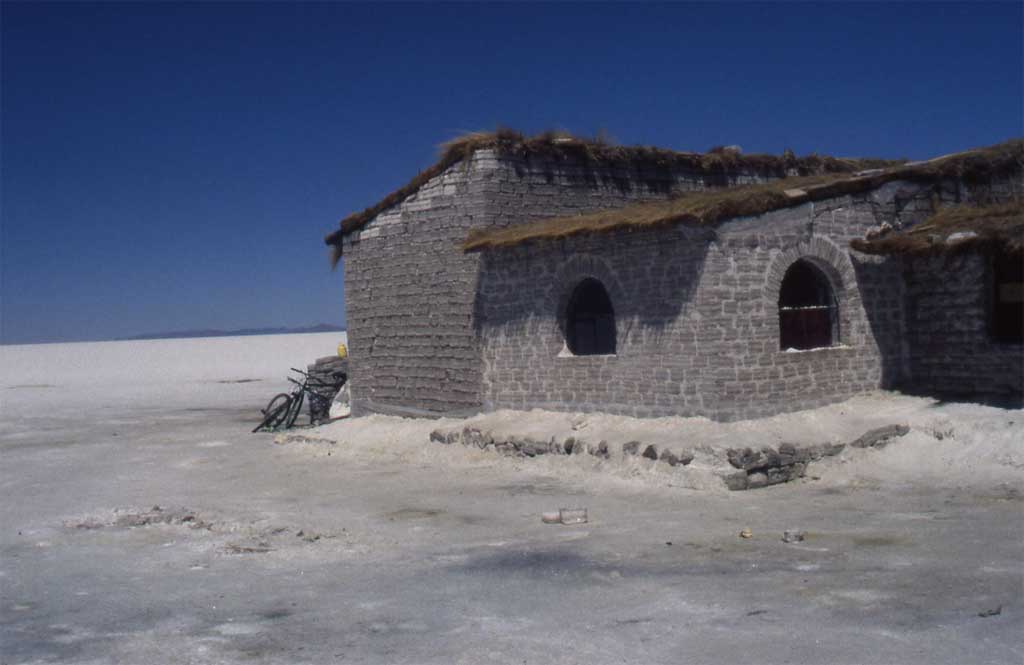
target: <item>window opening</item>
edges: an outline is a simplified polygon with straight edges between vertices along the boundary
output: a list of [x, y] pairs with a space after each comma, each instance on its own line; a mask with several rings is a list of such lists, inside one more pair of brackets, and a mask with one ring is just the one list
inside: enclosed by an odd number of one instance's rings
[[614, 354], [616, 350], [616, 330], [614, 313], [610, 299], [604, 286], [597, 279], [587, 278], [577, 285], [570, 298], [566, 318], [566, 334], [569, 351], [576, 355], [601, 355]]
[[838, 307], [829, 281], [822, 271], [808, 261], [799, 260], [790, 266], [784, 277], [780, 288], [779, 301], [780, 348], [802, 350], [832, 346], [837, 337], [838, 327], [837, 315]]
[[991, 313], [993, 317], [991, 321], [993, 336], [997, 341], [1012, 343], [1024, 343], [1024, 257], [1000, 251], [993, 256], [993, 282], [994, 288]]

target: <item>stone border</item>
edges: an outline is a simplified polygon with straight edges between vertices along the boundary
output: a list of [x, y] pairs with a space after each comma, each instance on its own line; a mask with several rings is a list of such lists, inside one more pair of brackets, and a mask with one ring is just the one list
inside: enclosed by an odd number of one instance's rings
[[[870, 430], [849, 444], [829, 443], [800, 446], [785, 442], [775, 447], [766, 446], [756, 450], [748, 447], [728, 449], [724, 453], [727, 462], [735, 471], [717, 472], [728, 489], [735, 491], [756, 489], [787, 482], [804, 477], [808, 464], [840, 453], [846, 448], [883, 448], [896, 438], [906, 435], [911, 429], [906, 425], [890, 425]], [[534, 457], [544, 455], [589, 455], [607, 460], [612, 458], [612, 447], [604, 440], [594, 443], [572, 436], [559, 440], [555, 435], [545, 440], [528, 436], [508, 435], [495, 435], [490, 431], [467, 425], [460, 429], [435, 429], [429, 435], [430, 441], [446, 445], [460, 444], [515, 457]], [[694, 453], [688, 450], [674, 449], [632, 440], [621, 445], [621, 454], [615, 458], [641, 457], [654, 462], [662, 462], [671, 467], [685, 467], [693, 461]]]
[[738, 471], [722, 478], [730, 490], [743, 490], [759, 488], [790, 481], [804, 476], [807, 466], [810, 462], [837, 455], [848, 446], [855, 448], [883, 448], [893, 439], [906, 435], [911, 429], [905, 425], [891, 425], [870, 430], [849, 444], [838, 443], [813, 445], [800, 448], [793, 444], [783, 443], [776, 448], [764, 447], [757, 451], [749, 448], [727, 450], [727, 460]]
[[[612, 455], [611, 446], [605, 441], [591, 442], [572, 436], [561, 440], [553, 436], [546, 440], [535, 439], [529, 436], [499, 435], [475, 427], [465, 426], [461, 430], [457, 429], [446, 431], [439, 429], [430, 432], [430, 441], [447, 445], [458, 443], [484, 450], [490, 449], [507, 456], [532, 457], [549, 454], [558, 455], [574, 455], [587, 454], [604, 459], [610, 459]], [[638, 456], [654, 461], [662, 461], [672, 467], [688, 465], [694, 458], [693, 452], [664, 448], [660, 449], [655, 445], [645, 445], [638, 441], [631, 441], [622, 445], [621, 453], [623, 457]]]

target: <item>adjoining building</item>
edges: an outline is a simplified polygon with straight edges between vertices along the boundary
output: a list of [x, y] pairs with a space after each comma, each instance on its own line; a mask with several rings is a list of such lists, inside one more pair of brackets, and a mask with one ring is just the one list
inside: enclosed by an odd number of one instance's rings
[[382, 202], [348, 218], [326, 239], [344, 263], [353, 411], [419, 415], [459, 415], [500, 408], [600, 411], [640, 416], [696, 415], [727, 421], [819, 406], [879, 387], [1020, 398], [1024, 385], [1024, 347], [1021, 336], [1024, 140], [915, 163], [741, 154], [734, 148], [699, 154], [640, 147], [618, 147], [556, 134], [527, 138], [513, 132], [465, 136], [449, 145], [439, 162]]

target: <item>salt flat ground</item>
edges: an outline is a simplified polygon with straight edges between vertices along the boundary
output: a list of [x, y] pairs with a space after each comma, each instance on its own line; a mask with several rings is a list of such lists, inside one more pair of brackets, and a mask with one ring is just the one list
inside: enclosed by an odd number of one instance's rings
[[[817, 478], [752, 492], [689, 489], [661, 465], [562, 458], [506, 459], [481, 451], [425, 442], [433, 423], [375, 417], [332, 424], [279, 444], [271, 434], [250, 435], [258, 407], [285, 386], [285, 372], [334, 351], [338, 334], [0, 347], [0, 663], [1024, 663], [1021, 412], [880, 393], [814, 412], [722, 427], [694, 418], [673, 424], [683, 441], [734, 437], [741, 444], [782, 437], [845, 439], [865, 425], [906, 420], [914, 431], [882, 451], [863, 451], [810, 470]], [[543, 525], [541, 511], [587, 506], [591, 522], [579, 526]], [[617, 423], [594, 415], [573, 422], [596, 437]], [[803, 544], [781, 543], [786, 528], [807, 530]], [[507, 414], [496, 418], [541, 419], [544, 414]]]

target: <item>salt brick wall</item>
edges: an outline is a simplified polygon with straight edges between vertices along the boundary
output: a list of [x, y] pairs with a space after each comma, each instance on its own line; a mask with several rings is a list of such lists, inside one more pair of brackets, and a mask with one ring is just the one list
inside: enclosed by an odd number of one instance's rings
[[[536, 240], [520, 246], [483, 252], [476, 320], [483, 348], [485, 405], [489, 408], [596, 410], [639, 416], [682, 414], [733, 420], [813, 407], [845, 399], [863, 391], [907, 383], [912, 371], [905, 341], [903, 263], [900, 257], [875, 257], [849, 251], [849, 241], [883, 222], [911, 225], [932, 213], [933, 202], [948, 203], [991, 195], [988, 188], [968, 190], [955, 181], [931, 185], [896, 181], [871, 192], [816, 202], [751, 218], [733, 220], [712, 229], [678, 226], [577, 236], [559, 240]], [[777, 305], [779, 287], [786, 269], [799, 257], [812, 261], [828, 275], [840, 304], [838, 347], [796, 353], [780, 351]], [[618, 347], [615, 356], [571, 356], [565, 348], [562, 316], [573, 287], [585, 277], [596, 277], [607, 287], [616, 312]]]
[[910, 259], [906, 263], [908, 343], [913, 388], [921, 391], [950, 394], [1001, 395], [1020, 397], [1024, 390], [1024, 345], [993, 341], [990, 331], [991, 266], [987, 256], [974, 252], [952, 256], [939, 256]]
[[[830, 209], [807, 205], [709, 229], [675, 226], [639, 231], [625, 231], [535, 243], [485, 254], [482, 273], [479, 321], [485, 364], [484, 384], [488, 407], [599, 410], [643, 417], [675, 414], [703, 415], [720, 420], [754, 417], [827, 404], [902, 377], [902, 299], [899, 261], [864, 257], [855, 262], [844, 248], [847, 241], [878, 222], [869, 204], [847, 201]], [[788, 265], [800, 257], [811, 259], [830, 277], [840, 302], [840, 347], [796, 353], [780, 351], [777, 307], [778, 289]], [[571, 356], [564, 350], [561, 315], [574, 285], [589, 275], [605, 283], [617, 314], [618, 346], [615, 356]]]
[[481, 354], [473, 321], [480, 255], [463, 253], [459, 246], [471, 228], [506, 226], [541, 217], [615, 207], [642, 200], [662, 199], [675, 192], [765, 180], [760, 174], [743, 172], [712, 177], [682, 170], [650, 173], [629, 169], [589, 169], [577, 164], [536, 159], [497, 157], [492, 150], [477, 151], [470, 162], [454, 165], [402, 203], [381, 213], [362, 229], [344, 237], [343, 254], [353, 410], [357, 414], [372, 411], [411, 414], [462, 414], [479, 410], [483, 394]]
[[[343, 249], [354, 413], [375, 411], [425, 415], [472, 413], [482, 408], [541, 406], [560, 409], [595, 409], [640, 415], [701, 414], [727, 420], [807, 407], [842, 399], [863, 390], [904, 381], [910, 376], [909, 357], [904, 347], [903, 285], [899, 260], [850, 255], [846, 243], [881, 222], [914, 223], [931, 212], [933, 197], [948, 203], [975, 196], [955, 181], [934, 187], [896, 181], [868, 194], [823, 202], [722, 225], [717, 230], [668, 227], [659, 230], [583, 236], [562, 241], [533, 242], [517, 248], [465, 254], [459, 247], [470, 228], [491, 228], [663, 198], [675, 192], [767, 180], [772, 174], [737, 173], [712, 177], [684, 171], [645, 173], [634, 170], [592, 169], [570, 163], [505, 157], [486, 149], [428, 182], [418, 193], [346, 236]], [[788, 264], [805, 253], [821, 265], [842, 292], [841, 348], [795, 354], [779, 353], [776, 312], [777, 287]], [[564, 342], [557, 319], [573, 283], [591, 270], [608, 280], [619, 318], [620, 351], [614, 358], [558, 358]]]
[[481, 380], [479, 351], [470, 329], [478, 259], [456, 250], [468, 229], [485, 219], [487, 172], [456, 166], [433, 179], [405, 202], [380, 214], [363, 229], [345, 236], [343, 250], [352, 407], [355, 414], [373, 410], [407, 413], [474, 410], [479, 403]]

